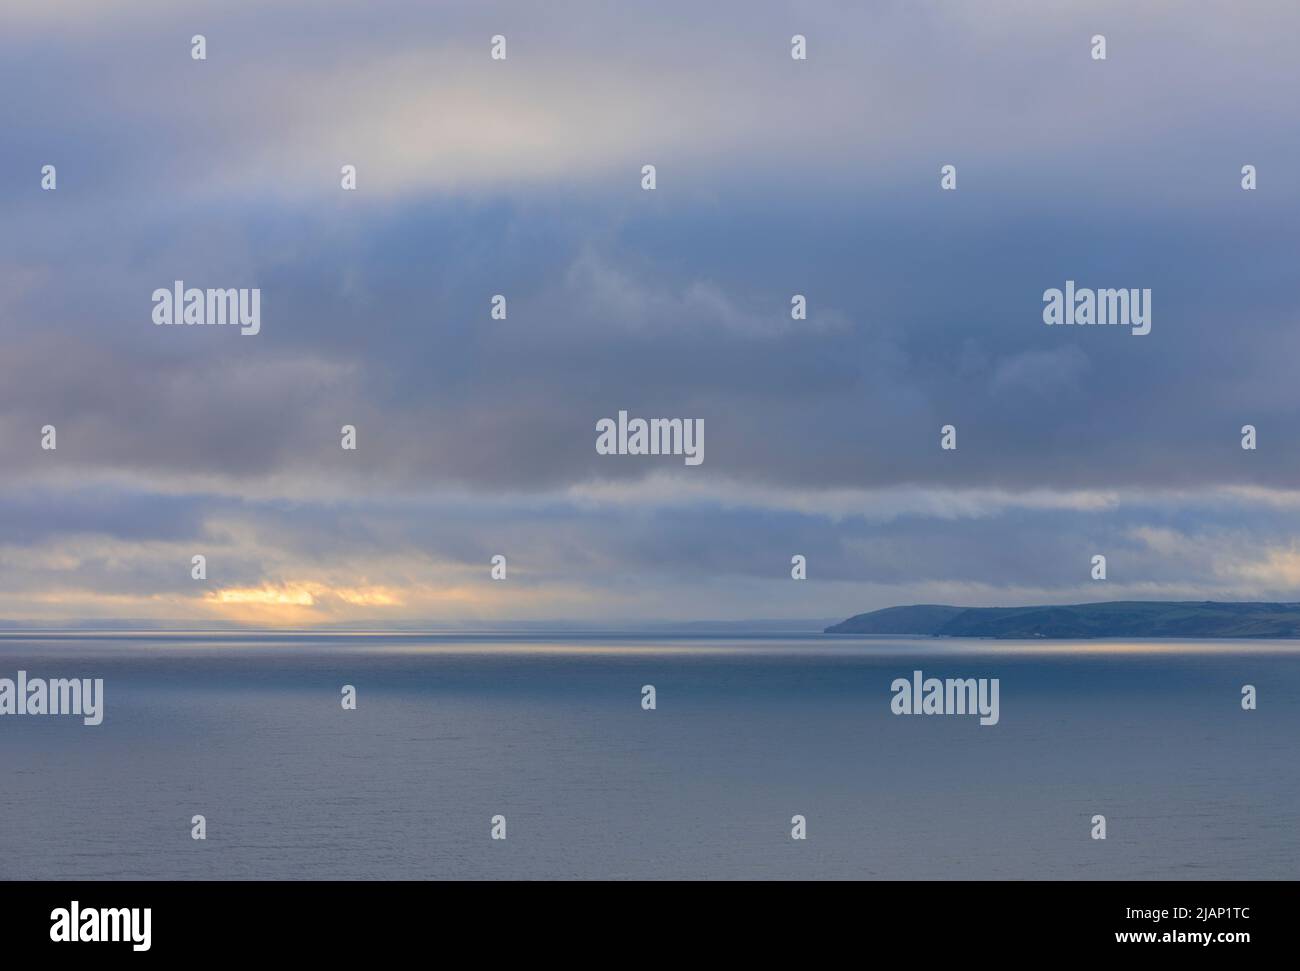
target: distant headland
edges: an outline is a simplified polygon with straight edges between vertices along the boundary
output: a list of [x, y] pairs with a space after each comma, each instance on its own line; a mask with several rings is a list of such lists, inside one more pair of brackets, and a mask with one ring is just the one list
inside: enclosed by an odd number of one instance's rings
[[860, 614], [824, 629], [827, 634], [897, 635], [1015, 639], [1034, 638], [1064, 639], [1109, 638], [1300, 638], [1300, 603], [1123, 601], [1055, 606], [997, 607], [970, 608], [942, 605], [897, 606]]

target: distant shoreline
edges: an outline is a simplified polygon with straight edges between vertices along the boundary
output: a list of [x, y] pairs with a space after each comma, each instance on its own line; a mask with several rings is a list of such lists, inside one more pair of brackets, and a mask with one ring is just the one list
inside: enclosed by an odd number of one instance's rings
[[1120, 638], [1277, 639], [1300, 639], [1300, 603], [1181, 601], [1120, 601], [1082, 604], [1015, 607], [961, 607], [935, 604], [892, 607], [856, 615], [824, 629], [823, 633], [931, 637], [1034, 640], [1059, 640]]

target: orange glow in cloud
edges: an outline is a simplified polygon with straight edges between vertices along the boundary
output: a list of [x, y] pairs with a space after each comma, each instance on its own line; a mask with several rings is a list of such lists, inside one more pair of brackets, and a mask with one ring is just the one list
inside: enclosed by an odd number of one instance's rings
[[206, 599], [221, 604], [288, 605], [295, 606], [312, 606], [315, 602], [312, 592], [304, 587], [298, 586], [283, 586], [278, 588], [267, 585], [257, 588], [229, 588], [209, 593]]
[[[71, 618], [99, 618], [158, 619], [183, 626], [210, 621], [261, 628], [306, 627], [367, 623], [380, 626], [397, 621], [437, 623], [577, 615], [590, 608], [591, 595], [581, 588], [562, 585], [510, 586], [488, 580], [486, 571], [458, 571], [415, 563], [394, 571], [401, 578], [374, 582], [365, 574], [318, 574], [308, 579], [301, 572], [294, 579], [265, 579], [253, 584], [221, 586], [191, 593], [178, 591], [130, 594], [109, 594], [73, 587], [61, 587], [8, 596], [0, 590], [0, 617], [7, 612], [36, 621], [55, 621]], [[439, 582], [406, 579], [422, 573], [439, 574]]]
[[204, 605], [216, 609], [221, 616], [239, 622], [269, 624], [293, 624], [319, 622], [337, 619], [340, 607], [400, 607], [403, 601], [396, 591], [383, 587], [333, 587], [319, 582], [288, 582], [279, 584], [265, 583], [258, 587], [232, 587], [210, 592], [204, 598]]

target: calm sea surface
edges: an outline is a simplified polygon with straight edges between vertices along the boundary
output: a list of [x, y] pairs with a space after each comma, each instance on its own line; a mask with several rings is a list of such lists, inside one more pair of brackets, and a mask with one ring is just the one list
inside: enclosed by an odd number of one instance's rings
[[[1007, 642], [811, 637], [699, 638], [585, 636], [0, 634], [0, 678], [100, 677], [105, 681], [105, 722], [93, 728], [72, 717], [0, 716], [0, 878], [341, 878], [1300, 878], [1300, 647], [1289, 642]], [[890, 683], [919, 669], [927, 676], [1000, 678], [1000, 723], [986, 728], [969, 716], [894, 716]], [[1241, 710], [1241, 685], [1257, 686], [1259, 710]], [[808, 840], [789, 838], [793, 814], [807, 817]], [[489, 839], [491, 816], [506, 816], [508, 839]], [[1105, 842], [1089, 838], [1092, 815], [1109, 820]], [[641, 687], [656, 686], [658, 710], [641, 710]], [[343, 684], [357, 686], [357, 711], [339, 705]], [[190, 839], [194, 814], [207, 817], [207, 841]]]

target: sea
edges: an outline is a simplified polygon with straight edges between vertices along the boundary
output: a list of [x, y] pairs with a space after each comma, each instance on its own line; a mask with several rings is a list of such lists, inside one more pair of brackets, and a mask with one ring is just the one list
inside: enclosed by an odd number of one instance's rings
[[[95, 727], [72, 715], [0, 714], [0, 879], [400, 879], [903, 879], [1296, 879], [1300, 873], [1300, 645], [1289, 641], [998, 641], [786, 635], [355, 633], [86, 633], [0, 633], [0, 678], [103, 678], [103, 722]], [[894, 714], [892, 684], [920, 670], [924, 677], [999, 679], [998, 724], [959, 714]], [[1246, 685], [1254, 687], [1255, 708], [1242, 707]], [[355, 690], [355, 708], [344, 707], [345, 685]]]

